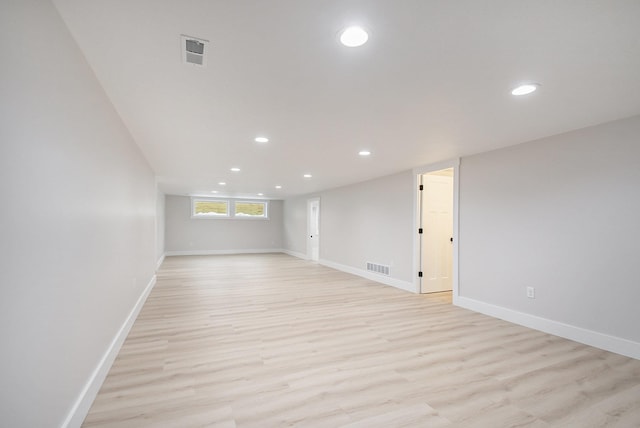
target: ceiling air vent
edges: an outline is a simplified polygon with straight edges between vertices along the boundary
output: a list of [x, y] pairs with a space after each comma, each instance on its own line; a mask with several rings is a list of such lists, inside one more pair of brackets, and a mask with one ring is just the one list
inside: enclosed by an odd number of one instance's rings
[[205, 67], [206, 65], [206, 46], [209, 42], [207, 40], [199, 39], [191, 36], [181, 35], [182, 45], [182, 58], [184, 63]]

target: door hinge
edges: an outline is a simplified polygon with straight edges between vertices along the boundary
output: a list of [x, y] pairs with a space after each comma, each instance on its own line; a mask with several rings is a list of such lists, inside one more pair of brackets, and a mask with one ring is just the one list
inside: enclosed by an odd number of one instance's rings
[[424, 190], [424, 186], [421, 184], [420, 186], [419, 184], [419, 189], [420, 191]]
[[420, 277], [420, 279], [423, 275], [422, 271], [421, 271], [419, 272], [418, 273], [418, 277]]
[[421, 228], [419, 228], [418, 231], [419, 234], [422, 234], [423, 233], [423, 229]]

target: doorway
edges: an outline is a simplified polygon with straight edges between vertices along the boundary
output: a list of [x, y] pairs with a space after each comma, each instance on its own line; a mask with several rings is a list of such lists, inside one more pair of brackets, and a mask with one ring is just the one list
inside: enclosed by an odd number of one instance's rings
[[317, 198], [307, 200], [307, 259], [314, 261], [319, 261], [320, 241], [320, 232], [319, 228], [320, 212], [320, 199]]
[[453, 290], [454, 218], [454, 168], [447, 168], [418, 175], [419, 187], [418, 207], [419, 237], [419, 261], [420, 293], [433, 293]]

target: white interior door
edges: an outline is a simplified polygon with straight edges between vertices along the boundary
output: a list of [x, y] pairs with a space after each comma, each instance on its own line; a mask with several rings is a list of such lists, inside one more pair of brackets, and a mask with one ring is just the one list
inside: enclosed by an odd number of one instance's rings
[[319, 225], [320, 205], [320, 200], [316, 198], [308, 200], [307, 214], [308, 218], [307, 251], [307, 255], [310, 260], [315, 261], [319, 261], [320, 235]]
[[421, 205], [422, 226], [423, 232], [421, 236], [421, 269], [422, 273], [421, 292], [426, 293], [446, 291], [452, 290], [453, 232], [453, 176], [449, 176], [448, 170], [421, 175], [423, 187]]

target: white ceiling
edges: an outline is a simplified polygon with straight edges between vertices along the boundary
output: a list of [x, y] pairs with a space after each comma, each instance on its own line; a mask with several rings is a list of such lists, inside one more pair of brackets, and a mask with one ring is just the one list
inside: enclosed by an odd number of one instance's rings
[[[209, 194], [252, 197], [260, 192], [277, 199], [362, 181], [438, 161], [507, 146], [640, 113], [640, 0], [443, 1], [411, 0], [53, 0], [110, 99], [158, 176], [161, 187], [168, 194]], [[209, 40], [207, 68], [198, 68], [181, 62], [180, 34]], [[370, 41], [361, 48], [346, 48], [337, 42], [337, 32], [355, 22], [369, 29]], [[531, 80], [543, 84], [538, 93], [515, 99], [509, 92], [517, 83]], [[263, 146], [252, 141], [260, 134], [272, 140]], [[369, 158], [358, 157], [358, 151], [366, 148], [373, 152]], [[228, 170], [236, 166], [243, 170], [237, 174]], [[303, 179], [304, 172], [313, 174], [313, 179]]]

